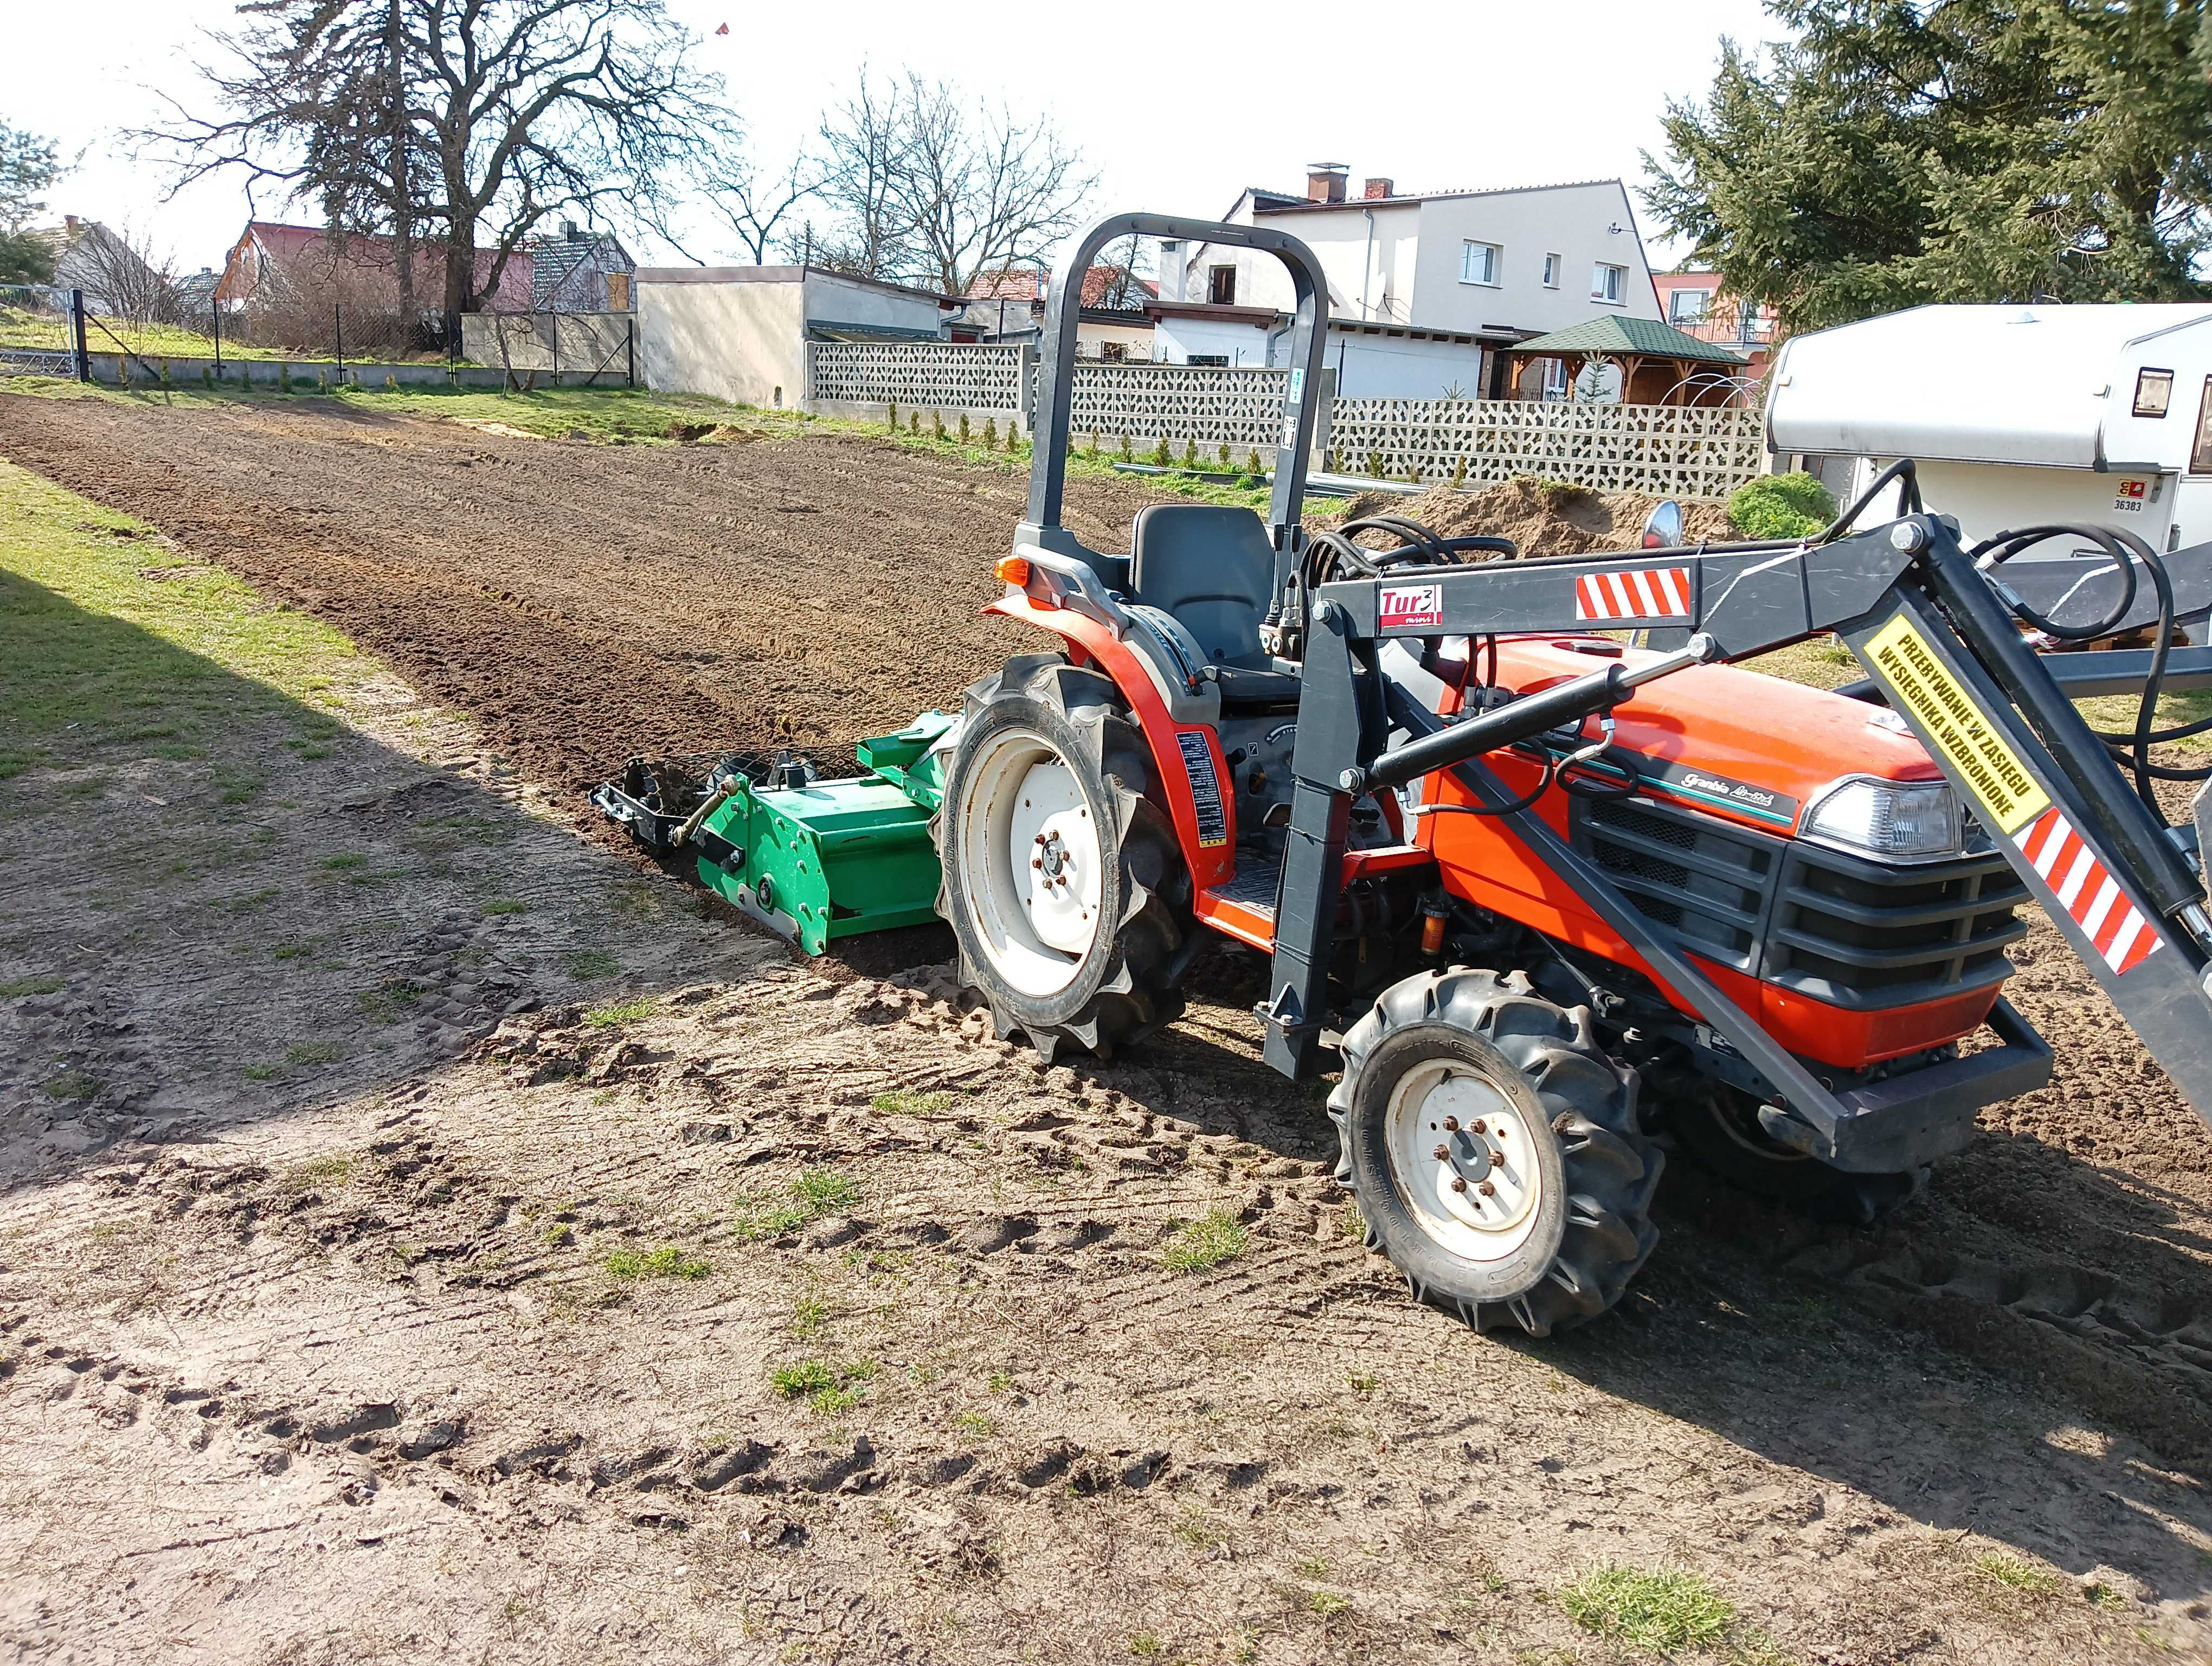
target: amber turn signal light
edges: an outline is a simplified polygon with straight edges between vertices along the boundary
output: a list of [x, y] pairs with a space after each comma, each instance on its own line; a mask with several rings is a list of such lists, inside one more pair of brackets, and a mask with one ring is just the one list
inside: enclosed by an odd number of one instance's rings
[[1016, 554], [1000, 558], [995, 564], [994, 574], [1001, 581], [1015, 587], [1025, 587], [1030, 575], [1030, 563], [1026, 557]]

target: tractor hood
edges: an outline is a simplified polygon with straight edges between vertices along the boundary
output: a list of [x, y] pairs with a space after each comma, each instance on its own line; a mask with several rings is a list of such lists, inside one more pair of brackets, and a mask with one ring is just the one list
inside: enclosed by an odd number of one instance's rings
[[[1632, 699], [1614, 711], [1614, 750], [1636, 754], [1647, 786], [1771, 833], [1795, 834], [1803, 807], [1839, 776], [1862, 775], [1902, 781], [1941, 780], [1941, 773], [1917, 739], [1905, 732], [1887, 708], [1736, 666], [1695, 666], [1638, 689]], [[1587, 672], [1595, 661], [1617, 657], [1631, 666], [1661, 656], [1607, 639], [1549, 637], [1504, 638], [1499, 643], [1499, 681], [1525, 695]]]

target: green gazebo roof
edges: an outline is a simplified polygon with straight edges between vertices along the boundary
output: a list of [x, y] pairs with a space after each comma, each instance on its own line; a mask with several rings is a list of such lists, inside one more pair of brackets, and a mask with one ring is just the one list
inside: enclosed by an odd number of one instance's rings
[[1619, 357], [1636, 356], [1741, 365], [1749, 362], [1742, 356], [1720, 344], [1701, 341], [1662, 322], [1634, 317], [1603, 316], [1574, 326], [1518, 343], [1509, 350], [1515, 356]]

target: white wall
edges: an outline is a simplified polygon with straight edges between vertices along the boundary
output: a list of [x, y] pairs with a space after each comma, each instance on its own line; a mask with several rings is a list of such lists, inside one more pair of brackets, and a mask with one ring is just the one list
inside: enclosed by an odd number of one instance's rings
[[[1548, 332], [1610, 314], [1659, 319], [1660, 312], [1624, 187], [1611, 183], [1430, 200], [1423, 204], [1421, 265], [1415, 283], [1417, 321], [1430, 327], [1471, 330], [1493, 324]], [[1470, 239], [1501, 247], [1500, 284], [1495, 288], [1463, 283], [1459, 277], [1463, 242]], [[1593, 265], [1601, 261], [1625, 268], [1621, 305], [1611, 305], [1592, 299]], [[1562, 256], [1559, 287], [1547, 289], [1541, 282], [1545, 253]]]
[[1455, 386], [1460, 396], [1472, 399], [1486, 397], [1486, 355], [1481, 344], [1331, 331], [1326, 363], [1340, 371], [1337, 386], [1340, 397], [1438, 399]]
[[636, 274], [640, 373], [647, 386], [657, 391], [702, 393], [729, 401], [768, 407], [797, 408], [805, 398], [804, 285], [798, 282], [670, 281], [647, 270]]
[[934, 299], [890, 291], [831, 274], [810, 271], [804, 280], [805, 314], [807, 322], [876, 325], [902, 330], [936, 332], [941, 313]]
[[[1618, 180], [1590, 184], [1425, 198], [1373, 206], [1359, 202], [1267, 212], [1257, 222], [1294, 234], [1313, 248], [1328, 281], [1333, 316], [1468, 332], [1494, 325], [1547, 333], [1610, 313], [1657, 319], [1661, 313], [1625, 189]], [[1189, 294], [1204, 299], [1208, 267], [1234, 260], [1238, 267], [1237, 302], [1290, 309], [1294, 294], [1286, 271], [1269, 255], [1193, 246]], [[1464, 240], [1497, 244], [1503, 251], [1498, 286], [1465, 285], [1458, 279]], [[1621, 305], [1611, 306], [1591, 299], [1592, 267], [1599, 261], [1626, 267]], [[1562, 256], [1559, 287], [1544, 287], [1541, 271], [1547, 252]], [[1253, 223], [1249, 207], [1239, 204], [1238, 219]]]
[[[1419, 240], [1420, 206], [1408, 203], [1373, 208], [1373, 238], [1370, 240], [1366, 204], [1350, 204], [1326, 210], [1270, 213], [1263, 223], [1290, 232], [1308, 244], [1322, 264], [1329, 288], [1329, 314], [1338, 317], [1409, 322]], [[1268, 306], [1287, 313], [1294, 305], [1295, 291], [1286, 268], [1273, 256], [1261, 252], [1193, 246], [1187, 299], [1206, 300], [1211, 267], [1233, 263], [1237, 268], [1237, 304]], [[1249, 212], [1243, 211], [1241, 223], [1253, 223]]]
[[1163, 316], [1157, 320], [1153, 332], [1156, 362], [1186, 365], [1193, 355], [1225, 355], [1229, 366], [1265, 366], [1267, 360], [1267, 331], [1263, 326], [1213, 319]]
[[1154, 331], [1151, 324], [1107, 324], [1079, 319], [1078, 325], [1078, 349], [1079, 356], [1097, 359], [1103, 344], [1110, 343], [1122, 345], [1127, 362], [1144, 362], [1153, 359]]

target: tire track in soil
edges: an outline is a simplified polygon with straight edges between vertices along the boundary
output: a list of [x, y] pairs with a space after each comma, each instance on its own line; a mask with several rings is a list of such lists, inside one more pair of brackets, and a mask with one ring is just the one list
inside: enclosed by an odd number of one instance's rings
[[[1019, 513], [1013, 482], [860, 441], [823, 439], [706, 451], [615, 450], [497, 439], [417, 423], [359, 423], [312, 407], [180, 412], [0, 397], [0, 453], [168, 529], [182, 544], [329, 617], [483, 722], [537, 778], [565, 789], [629, 751], [731, 745], [801, 710], [842, 736], [902, 722], [1003, 656], [1009, 640], [957, 598], [991, 593], [986, 567]], [[1987, 1112], [1975, 1147], [1938, 1168], [1931, 1192], [1880, 1233], [1856, 1234], [1783, 1220], [1674, 1170], [1655, 1289], [1719, 1288], [1766, 1266], [2073, 1402], [2202, 1472], [2212, 1461], [2206, 1313], [2212, 1313], [2212, 1142], [2053, 933], [2038, 922], [2008, 992], [2059, 1052], [2053, 1086]], [[1083, 1073], [1033, 1072], [1039, 1097], [1079, 1092], [1087, 1108], [1032, 1137], [1141, 1185], [1117, 1197], [1023, 1201], [1029, 1255], [1060, 1223], [1113, 1225], [1091, 1272], [1089, 1335], [1136, 1360], [1158, 1357], [1157, 1332], [1211, 1314], [1262, 1335], [1288, 1310], [1312, 1320], [1298, 1344], [1330, 1362], [1405, 1377], [1434, 1363], [1442, 1319], [1406, 1302], [1385, 1265], [1297, 1216], [1322, 1189], [1307, 1176], [1244, 1195], [1255, 1248], [1243, 1267], [1164, 1285], [1135, 1228], [1217, 1195], [1144, 1166], [1121, 1174], [1119, 1094], [1205, 1130], [1186, 1155], [1194, 1170], [1248, 1140], [1309, 1163], [1321, 1156], [1316, 1110], [1232, 1049], [1244, 1021], [1230, 979], [1162, 1044]], [[931, 1062], [858, 1073], [836, 1037], [847, 1017], [808, 975], [753, 984], [750, 1009], [821, 1016], [786, 1028], [774, 1081], [780, 1095], [811, 1084], [825, 1101], [946, 1079]], [[981, 1198], [952, 1195], [884, 1217], [888, 1240], [928, 1222], [951, 1236], [1000, 1218]], [[603, 1193], [652, 1171], [653, 1162], [588, 1148], [566, 1179]], [[780, 1129], [790, 1163], [870, 1149], [833, 1125]], [[1105, 542], [1143, 497], [1103, 488], [1086, 536]], [[969, 1069], [957, 1018], [932, 1056]], [[841, 607], [820, 581], [830, 569], [865, 602]], [[233, 1299], [221, 1279], [187, 1298], [197, 1310]], [[508, 1270], [545, 1288], [544, 1256]], [[997, 1250], [972, 1255], [978, 1278], [991, 1279]], [[976, 1080], [1024, 1069], [1001, 1059]]]

